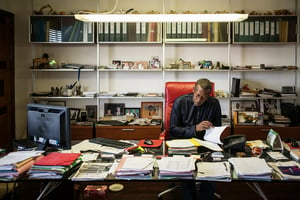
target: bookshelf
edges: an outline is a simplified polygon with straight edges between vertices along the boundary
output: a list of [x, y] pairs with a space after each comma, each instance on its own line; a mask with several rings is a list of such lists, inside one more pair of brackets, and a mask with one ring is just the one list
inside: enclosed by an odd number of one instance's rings
[[[98, 23], [92, 24], [92, 34], [84, 37], [78, 41], [73, 41], [66, 35], [67, 24], [75, 26], [74, 16], [31, 16], [30, 18], [34, 23], [30, 29], [35, 31], [34, 24], [40, 21], [62, 32], [62, 38], [69, 38], [61, 41], [52, 41], [46, 40], [46, 33], [42, 34], [44, 39], [32, 30], [30, 36], [35, 56], [40, 55], [44, 50], [54, 54], [59, 51], [59, 57], [71, 62], [86, 63], [90, 62], [97, 67], [92, 72], [81, 72], [85, 79], [81, 81], [87, 91], [92, 91], [96, 93], [108, 92], [119, 93], [127, 92], [150, 93], [158, 93], [163, 95], [159, 97], [126, 97], [114, 96], [106, 97], [100, 96], [87, 99], [75, 97], [56, 97], [54, 98], [67, 100], [67, 104], [84, 108], [88, 104], [97, 105], [97, 118], [104, 116], [104, 103], [125, 103], [125, 107], [136, 108], [140, 107], [142, 102], [163, 102], [164, 84], [169, 81], [194, 81], [202, 77], [206, 77], [216, 82], [216, 89], [227, 96], [219, 99], [223, 113], [231, 117], [231, 102], [237, 100], [230, 97], [231, 83], [232, 77], [239, 77], [254, 88], [262, 88], [266, 87], [281, 90], [280, 86], [289, 85], [297, 86], [298, 71], [242, 70], [234, 70], [235, 66], [258, 66], [262, 64], [269, 66], [297, 66], [297, 31], [298, 16], [294, 13], [289, 15], [275, 15], [271, 14], [265, 15], [251, 15], [247, 21], [239, 23], [125, 23]], [[279, 0], [273, 1], [268, 0], [263, 3], [257, 0], [240, 2], [236, 0], [226, 1], [215, 0], [211, 1], [201, 0], [201, 10], [241, 10], [246, 9], [245, 13], [254, 10], [272, 10], [285, 9], [292, 10], [296, 8], [293, 0], [289, 0], [283, 5]], [[194, 0], [190, 0], [184, 3], [178, 0], [174, 1], [165, 0], [165, 11], [174, 10], [179, 10], [183, 12], [192, 8]], [[55, 78], [44, 81], [43, 85], [52, 80], [64, 86], [64, 80], [73, 79], [77, 72], [64, 72], [59, 69], [55, 72], [39, 71], [35, 69], [37, 74], [64, 74], [59, 76], [62, 81]], [[258, 39], [254, 37], [250, 38], [250, 29], [254, 31], [257, 23], [264, 26], [264, 35]], [[271, 28], [274, 24], [282, 24], [280, 29], [281, 35], [278, 39], [271, 39]], [[106, 0], [100, 0], [101, 10], [108, 10], [113, 3]], [[161, 9], [161, 1], [156, 1], [148, 8], [156, 10]], [[145, 10], [142, 2], [134, 1], [136, 9]], [[239, 31], [245, 32], [248, 26], [249, 38], [242, 38]], [[158, 60], [158, 67], [152, 68], [150, 62], [154, 58]], [[297, 97], [277, 99], [279, 101], [297, 101]], [[213, 66], [202, 67], [198, 64], [202, 62], [206, 63], [211, 62]], [[130, 6], [121, 2], [119, 8], [126, 8]], [[275, 80], [281, 80], [277, 85], [271, 83]], [[70, 56], [70, 51], [75, 51], [74, 57]], [[265, 29], [269, 26], [270, 37]], [[183, 65], [179, 62], [180, 58], [184, 61]], [[42, 75], [42, 79], [46, 79], [47, 75]], [[78, 28], [84, 32], [85, 28]], [[143, 67], [146, 62], [148, 67]], [[39, 83], [34, 84], [39, 87]]]
[[94, 38], [93, 29], [94, 31], [93, 23], [83, 22], [74, 19], [74, 16], [68, 15], [70, 16], [62, 15], [50, 15], [46, 16], [45, 15], [41, 16], [30, 16], [30, 41], [33, 43], [94, 43]]

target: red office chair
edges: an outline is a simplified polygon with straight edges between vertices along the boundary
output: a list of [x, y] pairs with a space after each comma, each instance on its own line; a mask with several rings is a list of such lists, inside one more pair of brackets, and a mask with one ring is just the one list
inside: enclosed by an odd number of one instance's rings
[[[161, 135], [161, 139], [168, 140], [169, 138], [170, 121], [170, 117], [173, 104], [175, 99], [180, 96], [185, 94], [192, 93], [195, 82], [166, 82], [165, 91], [165, 96], [164, 123], [164, 130], [162, 134]], [[212, 83], [212, 90], [210, 94], [212, 96], [214, 96], [214, 83]]]
[[[175, 99], [180, 96], [185, 94], [192, 93], [195, 82], [166, 82], [165, 89], [165, 96], [164, 123], [164, 131], [160, 134], [160, 139], [167, 140], [169, 139], [170, 121], [170, 117], [173, 104]], [[163, 195], [176, 189], [180, 189], [182, 185], [179, 185], [171, 184], [170, 188], [169, 188], [158, 194], [158, 200], [161, 200]], [[214, 96], [214, 84], [212, 81], [212, 90], [210, 94], [210, 96]], [[220, 195], [216, 194], [214, 195], [218, 198], [220, 198]]]

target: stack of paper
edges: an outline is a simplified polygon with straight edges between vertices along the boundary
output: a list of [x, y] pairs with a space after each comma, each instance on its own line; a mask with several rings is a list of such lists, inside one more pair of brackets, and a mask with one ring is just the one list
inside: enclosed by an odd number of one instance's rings
[[152, 173], [155, 160], [152, 156], [123, 156], [117, 166], [114, 172], [114, 175], [119, 178], [126, 179], [147, 179], [152, 177]]
[[172, 140], [166, 141], [166, 145], [168, 146], [168, 154], [171, 155], [187, 155], [196, 154], [197, 152], [197, 143], [196, 145], [193, 141], [193, 139], [176, 139]]
[[185, 178], [189, 179], [194, 177], [193, 176], [195, 171], [195, 159], [191, 157], [179, 156], [175, 156], [171, 157], [164, 157], [160, 160], [157, 160], [157, 162], [159, 170], [159, 177], [163, 178], [164, 177], [170, 178], [175, 177]]
[[76, 181], [99, 180], [104, 180], [107, 176], [112, 165], [112, 163], [91, 162], [90, 162], [84, 162], [80, 167], [75, 174], [71, 179], [71, 180]]
[[17, 179], [20, 175], [24, 173], [30, 169], [35, 161], [41, 158], [42, 156], [43, 151], [18, 151], [16, 152], [12, 152], [1, 158], [0, 159], [0, 180], [13, 180]]
[[300, 167], [299, 163], [298, 163], [294, 161], [288, 161], [284, 162], [270, 162], [268, 163], [274, 170], [276, 174], [274, 174], [280, 178], [278, 179], [285, 180], [300, 180]]
[[197, 165], [197, 173], [195, 179], [198, 180], [204, 180], [217, 181], [230, 182], [231, 180], [231, 173], [230, 166], [229, 162], [225, 161], [223, 162], [199, 162], [195, 165]]
[[30, 170], [28, 171], [29, 177], [29, 178], [36, 179], [44, 178], [47, 179], [59, 179], [69, 175], [74, 171], [72, 170], [78, 169], [82, 161], [81, 160], [81, 154], [79, 153], [68, 153], [52, 152], [47, 155], [36, 162], [34, 164]]
[[233, 175], [240, 179], [259, 180], [271, 180], [272, 170], [267, 164], [265, 160], [260, 158], [254, 157], [236, 157], [232, 158], [229, 158], [229, 162], [233, 165], [234, 173]]

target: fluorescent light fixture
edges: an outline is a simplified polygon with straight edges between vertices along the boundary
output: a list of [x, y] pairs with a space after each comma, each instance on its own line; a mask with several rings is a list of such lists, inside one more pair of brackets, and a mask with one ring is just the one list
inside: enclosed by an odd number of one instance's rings
[[76, 14], [75, 17], [78, 20], [86, 22], [237, 22], [245, 20], [248, 18], [248, 14], [227, 13], [217, 14], [107, 14], [94, 13], [90, 14]]

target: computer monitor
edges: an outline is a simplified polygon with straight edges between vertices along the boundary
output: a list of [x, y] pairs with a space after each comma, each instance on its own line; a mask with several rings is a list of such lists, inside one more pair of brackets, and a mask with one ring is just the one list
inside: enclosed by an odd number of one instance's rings
[[38, 145], [38, 150], [46, 150], [47, 148], [64, 149], [70, 149], [71, 147], [70, 117], [70, 112], [68, 108], [64, 106], [59, 106], [40, 104], [27, 104], [27, 128], [28, 140], [32, 141]]

